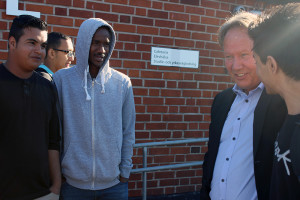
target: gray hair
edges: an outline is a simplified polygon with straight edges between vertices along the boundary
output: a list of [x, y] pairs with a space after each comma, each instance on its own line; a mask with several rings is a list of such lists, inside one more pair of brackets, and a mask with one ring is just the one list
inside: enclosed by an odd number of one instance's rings
[[237, 27], [245, 28], [247, 30], [250, 24], [255, 21], [258, 17], [256, 14], [254, 14], [247, 12], [240, 12], [227, 19], [225, 23], [219, 28], [218, 33], [218, 40], [219, 44], [223, 50], [223, 44], [226, 33], [231, 29]]

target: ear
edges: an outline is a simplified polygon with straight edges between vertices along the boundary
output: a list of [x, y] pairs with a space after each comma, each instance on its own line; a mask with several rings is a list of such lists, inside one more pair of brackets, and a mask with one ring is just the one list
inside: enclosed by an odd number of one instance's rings
[[12, 36], [11, 36], [8, 41], [9, 47], [9, 49], [15, 49], [17, 45], [16, 39]]
[[56, 55], [55, 49], [54, 51], [52, 48], [48, 50], [47, 58], [48, 57], [52, 59], [54, 59]]
[[267, 56], [267, 59], [266, 64], [268, 68], [269, 71], [270, 69], [271, 73], [275, 74], [278, 73], [279, 69], [278, 64], [274, 58], [275, 57], [269, 56]]

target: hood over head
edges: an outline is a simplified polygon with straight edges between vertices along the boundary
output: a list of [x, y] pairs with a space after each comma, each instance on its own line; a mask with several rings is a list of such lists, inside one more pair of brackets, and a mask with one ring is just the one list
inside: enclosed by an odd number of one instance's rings
[[105, 77], [108, 71], [109, 64], [109, 60], [113, 52], [116, 40], [115, 33], [112, 27], [105, 21], [99, 18], [92, 18], [85, 20], [81, 25], [77, 36], [76, 49], [76, 68], [79, 72], [81, 74], [84, 76], [84, 87], [87, 95], [86, 99], [89, 100], [91, 99], [88, 93], [87, 88], [87, 77], [89, 74], [89, 55], [92, 39], [95, 33], [99, 28], [105, 26], [106, 28], [107, 26], [110, 31], [111, 36], [110, 47], [109, 51], [105, 60], [104, 61], [102, 66], [98, 73], [98, 74], [96, 78], [97, 80], [100, 73], [101, 75], [100, 79], [101, 81], [102, 91], [100, 92], [104, 93], [105, 92], [104, 85], [106, 77]]

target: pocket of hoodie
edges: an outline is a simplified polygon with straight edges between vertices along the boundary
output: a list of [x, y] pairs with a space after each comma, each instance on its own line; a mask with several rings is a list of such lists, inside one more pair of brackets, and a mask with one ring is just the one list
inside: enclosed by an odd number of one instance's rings
[[78, 181], [86, 181], [91, 180], [92, 167], [92, 160], [90, 156], [87, 148], [81, 148], [82, 144], [82, 142], [70, 142], [67, 148], [61, 163], [62, 169], [62, 173], [66, 176]]
[[119, 176], [120, 172], [119, 167], [121, 160], [121, 152], [119, 147], [116, 141], [114, 143], [115, 145], [108, 150], [112, 151], [104, 157], [98, 156], [100, 157], [96, 157], [96, 180], [100, 182], [108, 182], [113, 181]]

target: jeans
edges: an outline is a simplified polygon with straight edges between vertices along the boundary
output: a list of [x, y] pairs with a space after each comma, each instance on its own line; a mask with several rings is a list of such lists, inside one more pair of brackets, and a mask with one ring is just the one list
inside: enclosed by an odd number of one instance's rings
[[114, 186], [101, 190], [88, 190], [76, 188], [70, 185], [66, 182], [62, 184], [61, 191], [60, 199], [63, 200], [128, 200], [128, 182], [124, 183], [125, 182], [121, 182]]

